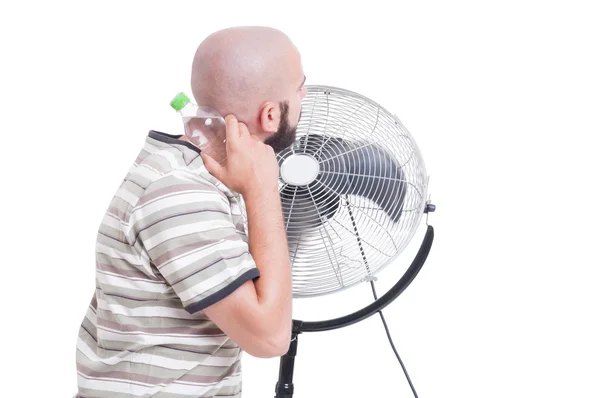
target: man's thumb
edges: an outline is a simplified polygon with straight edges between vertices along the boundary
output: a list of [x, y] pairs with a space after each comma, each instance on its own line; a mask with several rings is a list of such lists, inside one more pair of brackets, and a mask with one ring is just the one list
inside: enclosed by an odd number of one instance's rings
[[211, 157], [205, 153], [201, 152], [201, 156], [203, 160], [205, 166], [209, 172], [210, 173], [218, 179], [221, 180], [222, 171], [222, 166]]

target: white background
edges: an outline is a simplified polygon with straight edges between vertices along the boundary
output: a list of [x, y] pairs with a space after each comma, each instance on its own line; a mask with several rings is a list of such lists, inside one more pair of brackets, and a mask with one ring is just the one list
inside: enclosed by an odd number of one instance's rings
[[[181, 133], [181, 122], [167, 104], [176, 92], [189, 89], [189, 71], [194, 50], [201, 40], [214, 30], [235, 25], [267, 25], [283, 29], [300, 48], [309, 84], [327, 84], [360, 92], [398, 115], [416, 139], [428, 167], [431, 199], [439, 208], [429, 219], [437, 232], [430, 259], [409, 289], [385, 310], [392, 335], [420, 397], [600, 397], [600, 302], [598, 138], [600, 131], [600, 15], [593, 1], [451, 1], [405, 2], [213, 1], [3, 2], [0, 10], [1, 54], [0, 125], [2, 136], [2, 246], [1, 331], [3, 374], [0, 396], [72, 397], [76, 389], [75, 345], [78, 328], [94, 289], [94, 248], [96, 231], [108, 204], [150, 129]], [[378, 316], [337, 332], [301, 335], [295, 375], [296, 397], [411, 397], [411, 392], [387, 341]], [[321, 299], [297, 302], [295, 317], [314, 320], [347, 313], [370, 302], [367, 286]], [[244, 397], [272, 397], [279, 360], [262, 360], [244, 356]], [[402, 273], [416, 250], [413, 246], [381, 274], [380, 294]], [[414, 246], [422, 240], [422, 231], [414, 239]]]

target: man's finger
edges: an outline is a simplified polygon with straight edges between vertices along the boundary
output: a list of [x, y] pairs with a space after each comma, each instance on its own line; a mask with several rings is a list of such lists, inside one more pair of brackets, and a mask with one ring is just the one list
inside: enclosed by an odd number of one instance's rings
[[205, 166], [209, 173], [216, 177], [217, 179], [221, 180], [222, 174], [222, 168], [219, 163], [215, 161], [212, 157], [203, 152], [201, 152], [201, 156], [203, 160]]
[[232, 114], [228, 115], [224, 118], [226, 122], [226, 141], [229, 143], [234, 142], [238, 137], [239, 139], [239, 130], [237, 118], [233, 115]]
[[233, 114], [229, 114], [224, 118], [226, 123], [226, 133], [225, 144], [226, 152], [230, 153], [236, 145], [239, 140], [240, 136], [237, 118]]
[[240, 137], [244, 137], [245, 136], [250, 135], [249, 130], [245, 123], [241, 122], [238, 122], [238, 129], [240, 134], [239, 135]]

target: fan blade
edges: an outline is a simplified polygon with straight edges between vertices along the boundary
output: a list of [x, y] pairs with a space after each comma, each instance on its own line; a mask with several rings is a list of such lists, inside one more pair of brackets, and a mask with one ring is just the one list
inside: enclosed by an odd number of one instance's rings
[[307, 228], [312, 228], [320, 226], [324, 221], [329, 219], [335, 214], [339, 207], [339, 196], [335, 191], [326, 192], [322, 192], [316, 197], [309, 186], [296, 187], [287, 185], [282, 189], [280, 193], [286, 228], [290, 237], [298, 235]]
[[399, 221], [403, 208], [403, 204], [406, 193], [406, 183], [402, 169], [393, 156], [382, 147], [371, 143], [354, 142], [336, 137], [323, 137], [322, 147], [320, 151], [322, 157], [321, 164], [321, 174], [318, 179], [328, 185], [340, 194], [355, 195], [368, 198], [376, 203], [395, 222]]
[[310, 134], [299, 139], [295, 144], [295, 148], [302, 152], [316, 157], [320, 162], [320, 172], [316, 180], [307, 186], [286, 186], [281, 192], [282, 203], [286, 222], [291, 232], [318, 226], [335, 214], [339, 207], [341, 195], [356, 195], [370, 199], [378, 205], [394, 222], [398, 222], [402, 213], [406, 188], [403, 171], [392, 155], [378, 145], [350, 141], [339, 138], [314, 134]]

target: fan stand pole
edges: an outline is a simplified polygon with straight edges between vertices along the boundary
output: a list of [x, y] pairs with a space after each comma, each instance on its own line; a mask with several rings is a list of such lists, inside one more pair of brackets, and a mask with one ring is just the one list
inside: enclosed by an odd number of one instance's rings
[[275, 398], [292, 398], [294, 389], [293, 382], [293, 376], [295, 359], [297, 351], [298, 340], [298, 336], [301, 332], [301, 326], [302, 322], [294, 320], [293, 323], [291, 340], [288, 352], [280, 358], [280, 363], [279, 378], [275, 390]]

